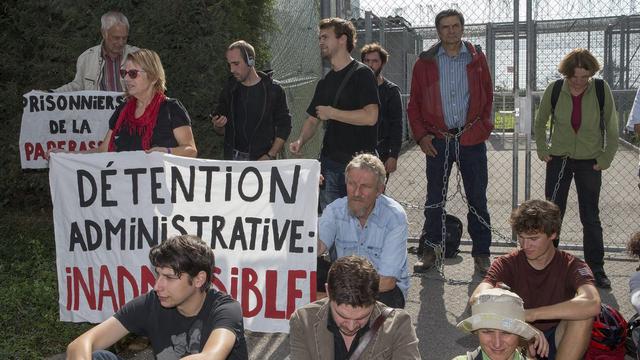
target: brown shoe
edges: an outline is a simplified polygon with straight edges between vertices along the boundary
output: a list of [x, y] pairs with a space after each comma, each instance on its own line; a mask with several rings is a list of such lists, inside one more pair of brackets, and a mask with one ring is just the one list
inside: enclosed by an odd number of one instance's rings
[[436, 254], [434, 248], [430, 246], [425, 246], [423, 250], [422, 259], [416, 262], [414, 266], [414, 273], [422, 273], [427, 271], [435, 265], [436, 259]]
[[490, 267], [491, 263], [490, 257], [487, 255], [484, 255], [480, 256], [474, 257], [474, 267], [476, 272], [483, 276], [487, 273]]

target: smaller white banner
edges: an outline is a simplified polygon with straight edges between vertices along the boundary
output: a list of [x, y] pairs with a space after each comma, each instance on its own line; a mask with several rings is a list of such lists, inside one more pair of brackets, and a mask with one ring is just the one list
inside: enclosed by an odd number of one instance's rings
[[33, 90], [23, 96], [23, 114], [19, 144], [22, 169], [36, 169], [49, 167], [44, 155], [49, 149], [56, 148], [71, 151], [81, 151], [97, 147], [103, 139], [108, 129], [108, 122], [116, 107], [124, 101], [123, 94], [118, 92], [94, 91], [84, 91], [60, 93], [51, 93]]

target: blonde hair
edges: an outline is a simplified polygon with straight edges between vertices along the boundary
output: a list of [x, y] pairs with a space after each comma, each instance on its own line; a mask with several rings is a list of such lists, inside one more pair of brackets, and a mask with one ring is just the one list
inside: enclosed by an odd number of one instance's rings
[[155, 51], [148, 49], [140, 49], [127, 55], [127, 60], [139, 65], [146, 74], [149, 81], [154, 82], [154, 91], [164, 94], [166, 90], [166, 79], [164, 70], [160, 59], [158, 55]]
[[380, 159], [372, 154], [366, 153], [362, 153], [355, 156], [350, 162], [347, 166], [345, 172], [345, 180], [349, 179], [348, 178], [348, 174], [351, 169], [361, 169], [368, 170], [376, 176], [377, 180], [378, 186], [384, 186], [386, 179], [386, 171], [384, 165]]

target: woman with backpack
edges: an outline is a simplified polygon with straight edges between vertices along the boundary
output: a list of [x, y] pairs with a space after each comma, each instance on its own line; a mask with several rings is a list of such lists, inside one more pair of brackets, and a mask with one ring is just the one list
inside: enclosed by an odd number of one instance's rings
[[[601, 68], [597, 59], [586, 49], [574, 49], [561, 60], [557, 70], [565, 77], [549, 84], [542, 97], [535, 123], [535, 135], [538, 157], [546, 163], [545, 197], [560, 207], [562, 217], [564, 217], [571, 180], [575, 179], [580, 219], [583, 226], [583, 244], [585, 260], [592, 270], [597, 288], [610, 288], [611, 284], [604, 270], [604, 251], [602, 229], [599, 214], [599, 201], [602, 178], [602, 171], [610, 166], [618, 147], [618, 125], [617, 114], [611, 90], [605, 80], [592, 78]], [[548, 138], [546, 131], [548, 125], [550, 134]]]

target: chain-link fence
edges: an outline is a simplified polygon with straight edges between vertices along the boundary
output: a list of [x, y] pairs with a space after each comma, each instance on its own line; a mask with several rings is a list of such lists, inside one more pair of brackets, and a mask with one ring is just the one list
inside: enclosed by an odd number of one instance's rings
[[[619, 119], [620, 139], [619, 150], [610, 168], [603, 173], [600, 212], [606, 245], [609, 250], [621, 250], [632, 232], [637, 231], [640, 217], [640, 193], [638, 189], [638, 147], [630, 142], [631, 136], [623, 131], [635, 93], [640, 84], [640, 17], [635, 0], [615, 0], [603, 2], [568, 0], [526, 0], [514, 5], [513, 0], [473, 0], [431, 5], [414, 0], [321, 0], [321, 6], [326, 1], [335, 15], [352, 19], [358, 30], [358, 47], [353, 54], [357, 59], [359, 47], [369, 42], [377, 41], [390, 52], [390, 59], [382, 74], [401, 87], [404, 109], [408, 101], [412, 68], [420, 52], [438, 41], [433, 22], [437, 13], [446, 8], [456, 8], [465, 15], [465, 39], [480, 45], [486, 54], [494, 80], [494, 109], [495, 129], [488, 142], [489, 187], [487, 193], [492, 224], [499, 236], [494, 236], [494, 241], [510, 241], [512, 236], [507, 219], [513, 207], [526, 198], [544, 198], [545, 164], [537, 158], [531, 125], [541, 95], [548, 83], [560, 77], [557, 66], [562, 57], [574, 47], [587, 47], [604, 66], [599, 76], [605, 79], [613, 89]], [[423, 206], [426, 193], [425, 156], [411, 140], [405, 114], [404, 132], [405, 146], [399, 161], [399, 168], [390, 178], [386, 192], [404, 205], [409, 217], [411, 238], [419, 238], [424, 220]], [[290, 41], [291, 46], [307, 51], [299, 53], [304, 62], [317, 79], [320, 75], [320, 63], [315, 28], [319, 18], [310, 19], [312, 10], [306, 5], [303, 16], [287, 17], [282, 26], [291, 26], [306, 34], [281, 32], [305, 37], [306, 42]], [[575, 189], [572, 184], [563, 229], [563, 245], [580, 247], [582, 243], [582, 226], [579, 219]], [[448, 212], [458, 216], [466, 224], [466, 206], [461, 195], [464, 191], [455, 176], [457, 169], [453, 169], [449, 187]], [[289, 92], [289, 101], [302, 111], [295, 113], [298, 129], [305, 116], [304, 112], [313, 92], [314, 82], [306, 93], [303, 89]], [[307, 156], [313, 157], [319, 150], [321, 136], [315, 136], [316, 143], [307, 145]], [[287, 11], [296, 7], [297, 1], [279, 0]], [[298, 63], [287, 54], [282, 65], [291, 72], [291, 63]], [[514, 40], [516, 24], [513, 19], [516, 11], [519, 15], [517, 45]], [[299, 130], [295, 127], [291, 137], [297, 136]], [[294, 51], [285, 47], [282, 52]]]
[[[274, 17], [278, 27], [275, 33], [271, 35], [269, 41], [271, 52], [271, 66], [274, 72], [274, 78], [280, 81], [286, 93], [289, 107], [293, 120], [293, 128], [289, 139], [294, 141], [300, 132], [303, 121], [307, 118], [306, 110], [314, 93], [316, 83], [322, 76], [322, 65], [318, 45], [316, 29], [320, 18], [319, 7], [319, 1], [297, 1], [281, 0], [276, 2]], [[305, 147], [305, 157], [314, 157], [317, 153], [321, 146], [322, 134], [318, 133]]]

